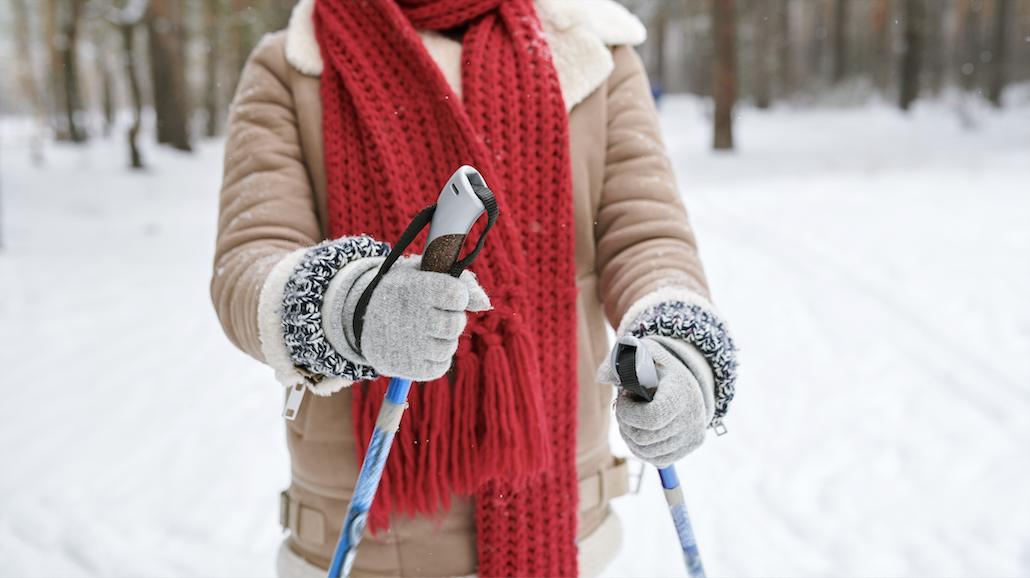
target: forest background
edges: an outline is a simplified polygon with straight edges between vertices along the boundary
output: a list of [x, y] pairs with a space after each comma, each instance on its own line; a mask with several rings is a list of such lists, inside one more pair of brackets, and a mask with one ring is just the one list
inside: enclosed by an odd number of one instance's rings
[[[690, 218], [713, 297], [740, 348], [740, 374], [725, 436], [716, 436], [676, 465], [709, 576], [1030, 576], [1030, 232], [1030, 0], [624, 0], [650, 30], [641, 52], [653, 83], [665, 147]], [[0, 476], [0, 576], [272, 576], [281, 540], [280, 492], [292, 482], [281, 413], [284, 396], [269, 370], [226, 340], [209, 296], [228, 110], [244, 60], [264, 34], [286, 27], [294, 0], [0, 0]], [[612, 501], [624, 528], [622, 551], [601, 576], [684, 576], [683, 561], [656, 471], [631, 461], [639, 492]], [[615, 455], [630, 456], [615, 427], [608, 437]]]
[[[779, 101], [796, 107], [862, 103], [878, 96], [907, 110], [916, 98], [934, 97], [950, 87], [1000, 107], [1005, 86], [1030, 79], [1030, 0], [621, 0], [648, 26], [649, 38], [639, 49], [646, 62], [656, 97], [676, 92], [712, 97], [713, 147], [732, 149], [732, 109], [739, 100], [763, 109]], [[29, 115], [35, 117], [34, 146], [39, 161], [44, 140], [80, 142], [112, 134], [119, 113], [132, 115], [125, 136], [132, 143], [128, 164], [139, 168], [145, 164], [136, 141], [143, 125], [152, 126], [156, 141], [188, 152], [197, 140], [222, 134], [235, 87], [248, 54], [264, 34], [285, 28], [295, 0], [3, 0], [0, 4], [0, 53], [14, 57], [0, 59], [0, 116]]]

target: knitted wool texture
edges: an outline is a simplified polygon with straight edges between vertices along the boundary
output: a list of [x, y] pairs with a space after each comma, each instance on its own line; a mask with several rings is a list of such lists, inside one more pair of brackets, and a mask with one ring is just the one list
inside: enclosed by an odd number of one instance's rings
[[[451, 376], [413, 388], [370, 519], [373, 529], [387, 526], [389, 511], [432, 516], [448, 508], [451, 493], [474, 496], [480, 576], [577, 576], [576, 553], [578, 485], [575, 466], [577, 401], [574, 238], [568, 120], [551, 56], [531, 0], [422, 0], [402, 7], [389, 0], [322, 0], [315, 7], [316, 33], [325, 64], [321, 85], [330, 231], [333, 237], [366, 234], [381, 240], [397, 239], [414, 213], [435, 201], [441, 186], [456, 167], [467, 163], [480, 169], [497, 198], [501, 215], [473, 269], [490, 297], [495, 310], [470, 317], [468, 333], [461, 338]], [[415, 33], [420, 29], [447, 30], [463, 28], [462, 83], [464, 102], [456, 97]], [[362, 458], [386, 387], [386, 378], [352, 387], [355, 430]]]

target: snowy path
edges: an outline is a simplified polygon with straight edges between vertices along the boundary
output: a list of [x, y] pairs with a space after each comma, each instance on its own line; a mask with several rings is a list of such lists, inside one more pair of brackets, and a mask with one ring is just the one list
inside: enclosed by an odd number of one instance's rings
[[[963, 131], [944, 105], [923, 106], [909, 119], [884, 106], [842, 111], [741, 111], [736, 155], [716, 155], [707, 150], [708, 128], [696, 101], [675, 98], [662, 109], [665, 131], [716, 300], [742, 348], [739, 391], [726, 423], [730, 430], [678, 465], [703, 557], [710, 575], [1030, 575], [1030, 139], [1030, 106], [983, 114], [978, 131]], [[207, 296], [220, 174], [219, 142], [203, 143], [195, 156], [148, 148], [149, 172], [129, 174], [120, 143], [98, 142], [85, 149], [50, 146], [43, 167], [33, 167], [14, 124], [1, 124], [0, 382], [0, 575], [270, 576], [279, 539], [277, 493], [288, 484], [288, 462], [279, 418], [282, 399], [269, 371], [233, 348], [222, 335]], [[646, 471], [641, 493], [615, 502], [625, 527], [624, 550], [605, 576], [684, 575], [656, 474]]]
[[24, 150], [4, 150], [4, 247], [0, 257], [0, 367], [4, 401], [0, 410], [0, 573], [7, 575], [73, 576], [150, 575], [267, 575], [274, 572], [274, 545], [279, 541], [277, 494], [288, 483], [289, 469], [280, 418], [281, 393], [266, 369], [235, 349], [221, 332], [207, 294], [222, 160], [218, 142], [204, 145], [196, 157], [162, 149], [146, 151], [152, 170], [135, 175], [122, 168], [125, 157], [121, 147], [99, 142], [86, 149], [50, 148], [44, 168], [28, 167]]
[[[941, 108], [919, 109], [912, 120], [886, 109], [839, 112], [743, 111], [737, 155], [714, 155], [703, 150], [707, 135], [691, 102], [675, 102], [664, 111], [665, 124], [692, 127], [668, 138], [717, 302], [731, 322], [742, 351], [739, 393], [727, 421], [731, 434], [711, 441], [680, 465], [702, 553], [713, 575], [1030, 575], [1030, 141], [1030, 117], [1024, 112], [989, 118], [979, 132], [967, 133]], [[609, 574], [655, 575], [669, 571], [663, 561], [641, 572], [640, 558], [625, 557]], [[631, 497], [619, 506], [641, 519]], [[657, 512], [662, 502], [656, 496], [648, 502]], [[675, 547], [667, 538], [663, 552]]]

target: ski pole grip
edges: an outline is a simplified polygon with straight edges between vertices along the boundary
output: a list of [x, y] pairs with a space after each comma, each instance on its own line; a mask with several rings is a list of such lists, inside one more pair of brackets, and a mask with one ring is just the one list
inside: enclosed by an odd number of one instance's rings
[[[499, 212], [495, 198], [478, 171], [471, 166], [463, 165], [451, 177], [441, 192], [437, 203], [422, 210], [408, 226], [384, 261], [376, 275], [363, 292], [356, 305], [352, 325], [358, 349], [360, 353], [365, 313], [372, 294], [383, 277], [418, 234], [429, 224], [430, 228], [420, 270], [446, 273], [456, 277], [473, 262], [483, 248], [485, 238], [497, 219]], [[466, 237], [483, 211], [488, 215], [487, 223], [474, 248], [464, 259], [458, 259]]]
[[658, 379], [654, 361], [643, 342], [631, 334], [618, 339], [611, 356], [612, 369], [619, 377], [620, 387], [632, 394], [642, 401], [651, 402], [658, 385]]
[[[486, 186], [481, 174], [471, 166], [463, 165], [450, 178], [441, 191], [430, 225], [429, 232], [421, 264], [421, 270], [447, 273], [456, 277], [475, 259], [482, 247], [483, 239], [497, 217], [497, 207], [491, 191]], [[466, 259], [459, 261], [459, 256], [469, 231], [484, 212], [488, 213], [488, 224], [475, 249]]]
[[428, 244], [423, 255], [421, 263], [421, 270], [444, 273], [448, 273], [456, 261], [465, 241], [466, 235], [460, 234], [451, 234], [438, 237]]

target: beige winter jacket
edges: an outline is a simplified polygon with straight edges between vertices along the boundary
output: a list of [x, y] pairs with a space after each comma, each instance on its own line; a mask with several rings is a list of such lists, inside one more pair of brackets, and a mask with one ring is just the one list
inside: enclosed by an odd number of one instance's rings
[[[580, 563], [583, 574], [597, 573], [616, 554], [621, 531], [607, 501], [627, 490], [625, 463], [611, 456], [607, 440], [613, 391], [594, 382], [595, 372], [609, 350], [605, 319], [621, 332], [649, 306], [675, 299], [709, 308], [707, 288], [692, 233], [660, 137], [656, 112], [641, 62], [629, 45], [643, 41], [643, 26], [614, 2], [591, 3], [585, 10], [579, 2], [541, 1], [537, 3], [570, 114], [578, 286], [579, 392], [577, 465], [580, 479]], [[301, 0], [286, 31], [266, 37], [251, 55], [240, 81], [229, 122], [216, 254], [211, 289], [213, 302], [227, 336], [242, 350], [273, 367], [285, 385], [305, 383], [288, 358], [283, 358], [276, 312], [285, 279], [302, 250], [326, 239], [326, 191], [318, 75], [322, 65], [311, 23], [312, 0]], [[325, 380], [306, 396], [294, 421], [286, 421], [294, 481], [284, 499], [284, 523], [292, 531], [279, 570], [299, 573], [298, 568], [327, 568], [359, 470], [350, 423], [350, 390], [339, 380]], [[468, 501], [456, 497], [450, 513], [439, 523], [396, 515], [388, 536], [363, 539], [353, 575], [466, 575], [475, 573], [474, 526]], [[423, 42], [452, 85], [459, 84], [460, 45], [437, 34], [425, 33]]]

